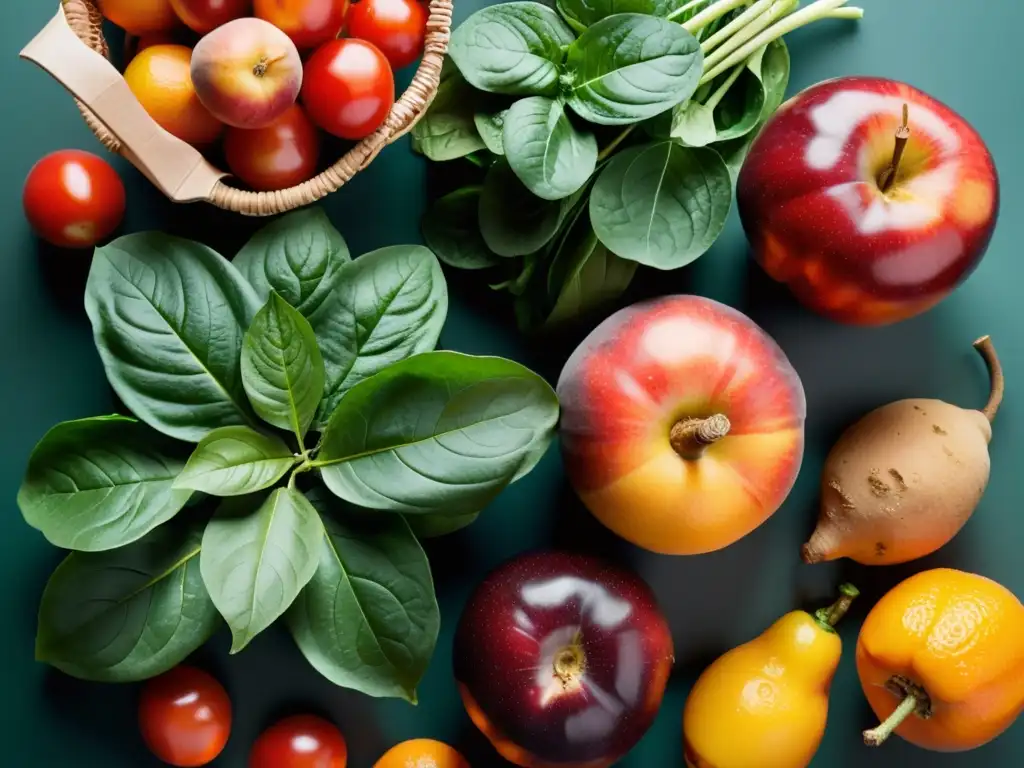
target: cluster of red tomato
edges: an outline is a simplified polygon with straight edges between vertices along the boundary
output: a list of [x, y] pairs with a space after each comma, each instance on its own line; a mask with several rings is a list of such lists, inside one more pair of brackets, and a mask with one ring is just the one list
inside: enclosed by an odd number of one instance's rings
[[[140, 702], [139, 723], [145, 744], [159, 760], [179, 768], [195, 768], [206, 765], [219, 756], [228, 742], [232, 725], [232, 706], [225, 688], [213, 677], [200, 669], [182, 665], [150, 681], [144, 687]], [[348, 756], [347, 744], [340, 731], [329, 721], [313, 715], [297, 715], [282, 719], [264, 731], [255, 742], [249, 754], [248, 768], [346, 768]], [[468, 764], [455, 749], [441, 742], [427, 739], [414, 739], [395, 746], [376, 762], [374, 768], [406, 768], [410, 766], [430, 766], [434, 768], [469, 768]]]

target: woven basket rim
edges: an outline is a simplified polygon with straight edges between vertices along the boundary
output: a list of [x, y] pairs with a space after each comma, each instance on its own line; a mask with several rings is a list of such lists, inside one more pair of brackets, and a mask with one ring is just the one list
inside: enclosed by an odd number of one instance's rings
[[[253, 216], [268, 216], [306, 206], [339, 189], [360, 171], [367, 167], [385, 147], [408, 133], [425, 113], [438, 90], [441, 71], [450, 38], [453, 0], [429, 0], [426, 42], [418, 67], [408, 87], [396, 100], [383, 124], [376, 131], [353, 146], [338, 160], [311, 179], [286, 189], [267, 192], [258, 192], [241, 189], [222, 180], [217, 182], [207, 201], [225, 210]], [[99, 0], [61, 0], [70, 27], [83, 42], [106, 58], [110, 58], [109, 46], [103, 32], [104, 19], [99, 9]], [[90, 129], [107, 149], [117, 154], [124, 154], [122, 143], [104, 123], [76, 98], [76, 103]]]

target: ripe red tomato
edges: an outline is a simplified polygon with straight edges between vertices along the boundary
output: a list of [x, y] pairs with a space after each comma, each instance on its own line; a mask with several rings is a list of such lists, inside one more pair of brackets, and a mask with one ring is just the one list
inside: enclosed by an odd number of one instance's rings
[[270, 22], [288, 34], [299, 49], [310, 49], [338, 36], [343, 26], [349, 0], [254, 0], [255, 16]]
[[316, 171], [320, 147], [320, 133], [299, 105], [294, 104], [270, 125], [260, 129], [248, 130], [229, 127], [225, 135], [224, 146], [226, 161], [232, 173], [256, 191], [268, 191], [285, 189], [310, 179]]
[[111, 234], [120, 224], [124, 216], [126, 201], [125, 189], [117, 172], [103, 159], [91, 153], [79, 150], [61, 150], [47, 155], [35, 164], [27, 176], [23, 192], [23, 203], [26, 216], [31, 226], [38, 236], [55, 246], [69, 248], [81, 248], [93, 246]]
[[170, 0], [170, 4], [177, 15], [188, 27], [201, 34], [206, 34], [218, 27], [232, 20], [248, 15], [252, 5], [251, 0]]
[[331, 723], [318, 717], [307, 715], [301, 715], [283, 719], [262, 733], [253, 746], [249, 760], [249, 768], [345, 768], [347, 761], [347, 745], [340, 731]]
[[143, 689], [139, 710], [139, 722], [144, 741], [155, 756], [166, 763], [181, 768], [194, 768], [208, 764], [220, 754], [229, 739], [232, 716], [231, 704], [226, 692], [220, 683], [204, 671], [189, 666], [179, 666], [149, 681]]
[[305, 64], [302, 92], [302, 100], [311, 119], [322, 129], [339, 138], [355, 140], [362, 139], [377, 129], [385, 120], [394, 102], [394, 80], [392, 71], [386, 58], [373, 44], [357, 39], [331, 40], [319, 48]]
[[419, 58], [423, 52], [428, 14], [424, 5], [417, 0], [357, 0], [350, 6], [347, 18], [349, 36], [367, 41], [375, 45], [385, 56], [394, 70], [404, 68]]

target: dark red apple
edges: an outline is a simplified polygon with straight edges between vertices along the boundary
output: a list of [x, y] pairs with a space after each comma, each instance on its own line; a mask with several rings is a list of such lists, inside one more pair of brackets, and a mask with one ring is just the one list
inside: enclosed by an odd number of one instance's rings
[[636, 575], [592, 557], [560, 552], [537, 552], [515, 558], [495, 569], [473, 593], [460, 619], [454, 643], [454, 671], [464, 703], [472, 720], [505, 759], [525, 768], [606, 768], [626, 754], [648, 730], [659, 708], [675, 656], [670, 631], [649, 587]]
[[982, 258], [993, 233], [999, 209], [999, 183], [991, 154], [975, 129], [949, 107], [906, 83], [871, 77], [849, 77], [825, 81], [802, 91], [781, 106], [756, 139], [738, 177], [737, 196], [740, 217], [757, 260], [771, 277], [788, 285], [799, 301], [824, 316], [849, 324], [884, 325], [917, 315], [945, 298], [970, 275]]

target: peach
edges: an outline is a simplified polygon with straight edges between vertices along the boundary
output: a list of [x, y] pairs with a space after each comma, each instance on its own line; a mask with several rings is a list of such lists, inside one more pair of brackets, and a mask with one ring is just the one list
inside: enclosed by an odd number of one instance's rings
[[739, 311], [703, 297], [676, 295], [638, 304], [618, 311], [594, 329], [569, 358], [559, 378], [557, 389], [562, 411], [560, 434], [565, 466], [573, 487], [593, 515], [616, 534], [645, 549], [665, 554], [698, 554], [723, 548], [754, 530], [776, 511], [793, 487], [802, 460], [806, 403], [801, 381], [781, 349], [761, 328]]
[[255, 18], [240, 18], [220, 26], [202, 38], [194, 49], [191, 67], [192, 79], [200, 101], [218, 119], [230, 126], [247, 129], [263, 128], [271, 124], [294, 104], [301, 89], [303, 68], [298, 50], [288, 36], [268, 22]]

